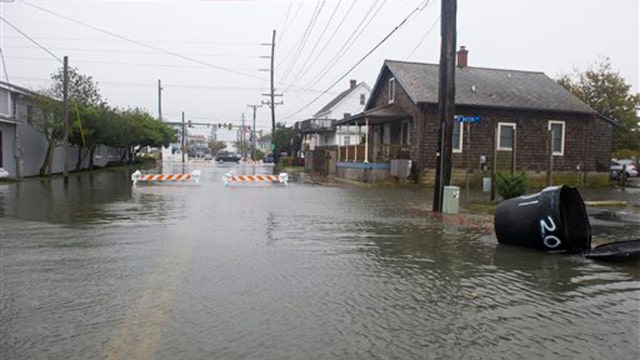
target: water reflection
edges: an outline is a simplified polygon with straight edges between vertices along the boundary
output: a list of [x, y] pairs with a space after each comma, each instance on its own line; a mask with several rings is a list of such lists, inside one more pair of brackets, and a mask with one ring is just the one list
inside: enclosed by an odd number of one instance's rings
[[[252, 169], [229, 165], [204, 168], [200, 185], [157, 185], [131, 186], [129, 170], [72, 179], [66, 191], [57, 178], [50, 181], [29, 180], [0, 190], [3, 214], [1, 231], [0, 356], [4, 359], [43, 358], [222, 358], [226, 359], [337, 358], [530, 358], [633, 359], [638, 358], [640, 275], [637, 264], [603, 264], [577, 256], [553, 255], [521, 248], [498, 245], [487, 218], [427, 216], [425, 204], [430, 195], [427, 190], [321, 186], [293, 183], [287, 187], [259, 186], [223, 186], [220, 177], [231, 169], [246, 173]], [[608, 231], [608, 220], [598, 217], [593, 232]]]

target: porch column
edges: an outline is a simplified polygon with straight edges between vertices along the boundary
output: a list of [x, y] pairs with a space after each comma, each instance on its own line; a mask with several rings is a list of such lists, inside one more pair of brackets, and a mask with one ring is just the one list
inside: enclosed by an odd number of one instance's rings
[[356, 162], [357, 160], [357, 152], [359, 144], [360, 128], [360, 127], [357, 123], [356, 125], [358, 128], [357, 137], [355, 142], [354, 140], [354, 157], [353, 162]]
[[368, 163], [368, 156], [369, 150], [368, 141], [369, 135], [368, 137], [369, 131], [369, 123], [368, 118], [365, 118], [365, 125], [367, 128], [367, 130], [365, 134], [365, 152], [364, 163]]
[[339, 141], [340, 137], [340, 135], [342, 127], [340, 126], [338, 126], [336, 131], [337, 135], [337, 143], [338, 147], [337, 152], [338, 156], [337, 157], [337, 162], [340, 162], [341, 152], [341, 146]]
[[[349, 148], [347, 144], [345, 144], [346, 153], [345, 156], [345, 162], [349, 161], [348, 160], [348, 156], [349, 152], [348, 150]], [[347, 125], [346, 128], [346, 132], [348, 135], [349, 131], [349, 125]], [[343, 144], [344, 142], [344, 135], [343, 137]]]

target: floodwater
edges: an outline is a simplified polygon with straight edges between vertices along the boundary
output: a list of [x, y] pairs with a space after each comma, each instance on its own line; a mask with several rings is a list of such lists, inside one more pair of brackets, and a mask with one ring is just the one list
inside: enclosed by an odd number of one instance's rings
[[[203, 165], [200, 185], [132, 185], [128, 169], [71, 176], [67, 190], [61, 179], [46, 180], [30, 179], [20, 183], [0, 184], [0, 359], [12, 359], [562, 359], [640, 359], [640, 271], [637, 264], [601, 263], [575, 255], [550, 254], [497, 244], [489, 219], [429, 216], [422, 210], [431, 198], [430, 190], [329, 186], [291, 181], [287, 186], [264, 183], [222, 185], [223, 173], [256, 174], [271, 172], [270, 168], [218, 164]], [[640, 223], [636, 217], [607, 217], [601, 211], [593, 219], [593, 233], [609, 239], [640, 237]], [[629, 191], [621, 196], [634, 198], [640, 194]]]

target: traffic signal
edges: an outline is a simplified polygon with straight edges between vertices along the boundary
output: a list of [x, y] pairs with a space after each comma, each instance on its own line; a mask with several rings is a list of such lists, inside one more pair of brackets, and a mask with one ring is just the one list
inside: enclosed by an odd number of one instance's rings
[[218, 127], [219, 129], [223, 127], [223, 124], [219, 123], [218, 122]]
[[232, 130], [232, 125], [230, 122], [228, 125], [228, 130]]
[[193, 127], [192, 122], [191, 120], [188, 120], [188, 126], [189, 128]]

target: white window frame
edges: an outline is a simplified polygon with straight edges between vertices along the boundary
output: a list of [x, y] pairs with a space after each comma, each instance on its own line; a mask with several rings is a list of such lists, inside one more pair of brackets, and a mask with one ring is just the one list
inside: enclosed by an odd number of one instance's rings
[[389, 99], [389, 104], [394, 103], [395, 99], [395, 87], [396, 79], [393, 77], [392, 76], [389, 80], [388, 84], [389, 88], [389, 95], [388, 93]]
[[[504, 127], [511, 127], [512, 129], [512, 134], [515, 134], [516, 128], [516, 123], [503, 122], [499, 122], [496, 134], [496, 150], [501, 151], [513, 151], [513, 150], [512, 146], [506, 147], [504, 147], [500, 146], [500, 142], [501, 128]], [[512, 145], [514, 141], [512, 137]]]
[[[411, 144], [411, 136], [410, 138], [411, 132], [411, 123], [409, 119], [408, 119], [401, 121], [401, 126], [400, 131], [401, 129], [401, 145], [408, 146], [412, 145]], [[406, 139], [406, 143], [402, 142], [405, 138]], [[406, 134], [404, 133], [405, 131], [405, 126], [406, 128]]]
[[7, 89], [1, 89], [0, 92], [1, 96], [0, 97], [0, 101], [5, 101], [6, 99], [6, 104], [4, 104], [6, 107], [6, 113], [0, 111], [0, 115], [2, 115], [6, 117], [12, 117], [13, 113], [12, 94], [10, 93], [12, 92]]
[[453, 131], [452, 134], [452, 153], [462, 153], [463, 151], [463, 147], [464, 143], [463, 138], [464, 140], [464, 123], [461, 122], [457, 120], [454, 120], [454, 128], [456, 123], [460, 124], [459, 125], [460, 131], [459, 141], [458, 148], [457, 150], [453, 141]]
[[[548, 123], [548, 131], [550, 131], [552, 127], [552, 125], [560, 125], [562, 126], [561, 137], [561, 150], [556, 152], [554, 148], [553, 155], [556, 156], [564, 156], [565, 142], [565, 130], [566, 128], [565, 121], [553, 120], [549, 120]], [[555, 141], [552, 141], [552, 146], [555, 145]]]

